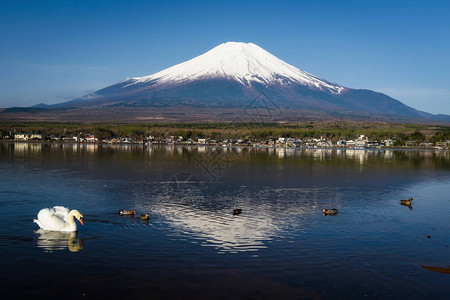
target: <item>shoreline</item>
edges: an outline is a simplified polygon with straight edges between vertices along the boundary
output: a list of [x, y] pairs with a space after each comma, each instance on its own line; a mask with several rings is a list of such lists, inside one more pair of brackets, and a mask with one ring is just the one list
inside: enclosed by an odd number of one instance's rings
[[36, 140], [30, 141], [0, 140], [0, 143], [5, 144], [13, 144], [17, 143], [22, 144], [36, 144], [59, 145], [89, 145], [112, 146], [124, 146], [147, 147], [201, 147], [214, 148], [231, 149], [235, 148], [246, 149], [294, 149], [317, 150], [355, 150], [386, 151], [384, 150], [393, 151], [450, 151], [449, 147], [441, 149], [437, 149], [436, 147], [411, 147], [407, 146], [399, 147], [383, 147], [378, 148], [356, 147], [307, 147], [303, 146], [297, 147], [273, 146], [262, 146], [240, 145], [222, 145], [200, 144], [181, 144], [153, 143], [149, 144], [141, 143], [116, 143], [94, 142], [49, 141], [42, 141]]

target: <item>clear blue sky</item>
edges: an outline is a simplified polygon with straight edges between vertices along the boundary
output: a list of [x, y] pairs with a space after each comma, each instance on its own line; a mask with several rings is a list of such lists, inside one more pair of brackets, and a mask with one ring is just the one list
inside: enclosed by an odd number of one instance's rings
[[450, 113], [450, 1], [385, 1], [379, 0], [335, 1], [232, 1], [39, 1], [1, 0], [0, 8], [0, 107], [29, 106], [43, 102], [49, 104], [69, 100], [118, 82], [127, 77], [148, 75], [199, 55], [226, 41], [253, 42], [290, 64], [318, 76], [348, 87], [370, 89], [386, 93], [415, 108], [433, 113]]

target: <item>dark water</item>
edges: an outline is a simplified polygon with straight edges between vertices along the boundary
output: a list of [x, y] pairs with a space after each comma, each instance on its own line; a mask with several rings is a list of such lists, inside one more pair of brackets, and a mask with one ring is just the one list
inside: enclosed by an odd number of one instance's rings
[[[278, 299], [282, 298], [335, 299], [363, 298], [376, 299], [448, 299], [450, 292], [450, 248], [450, 153], [441, 151], [372, 151], [356, 150], [182, 148], [158, 147], [153, 148], [86, 145], [17, 144], [0, 144], [0, 285], [4, 299], [20, 298], [83, 299]], [[61, 205], [81, 211], [85, 217], [85, 226], [80, 226], [77, 234], [35, 232], [39, 227], [31, 221], [41, 208]], [[119, 209], [135, 209], [138, 215], [147, 212], [151, 215], [148, 223], [136, 217], [123, 217], [117, 213]], [[337, 216], [323, 216], [322, 208], [339, 208]], [[410, 207], [400, 205], [400, 199], [414, 198]], [[241, 215], [232, 215], [235, 208], [242, 208]]]

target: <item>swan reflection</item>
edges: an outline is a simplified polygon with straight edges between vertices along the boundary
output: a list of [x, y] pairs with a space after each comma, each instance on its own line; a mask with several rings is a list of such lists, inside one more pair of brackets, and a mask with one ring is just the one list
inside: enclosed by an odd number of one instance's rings
[[38, 234], [37, 243], [37, 247], [42, 248], [46, 251], [52, 252], [58, 250], [64, 250], [67, 248], [72, 252], [76, 252], [80, 251], [83, 247], [83, 239], [77, 237], [77, 232], [69, 232], [51, 231], [47, 231], [40, 229], [34, 232]]

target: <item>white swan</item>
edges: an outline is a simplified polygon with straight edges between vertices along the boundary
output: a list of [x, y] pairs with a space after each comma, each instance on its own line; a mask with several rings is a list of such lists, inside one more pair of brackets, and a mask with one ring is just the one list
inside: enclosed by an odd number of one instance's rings
[[84, 226], [83, 215], [77, 210], [72, 210], [69, 212], [68, 208], [60, 206], [56, 206], [52, 208], [45, 208], [39, 211], [37, 218], [33, 221], [38, 224], [40, 228], [50, 231], [77, 231], [77, 227], [74, 218], [75, 218]]

